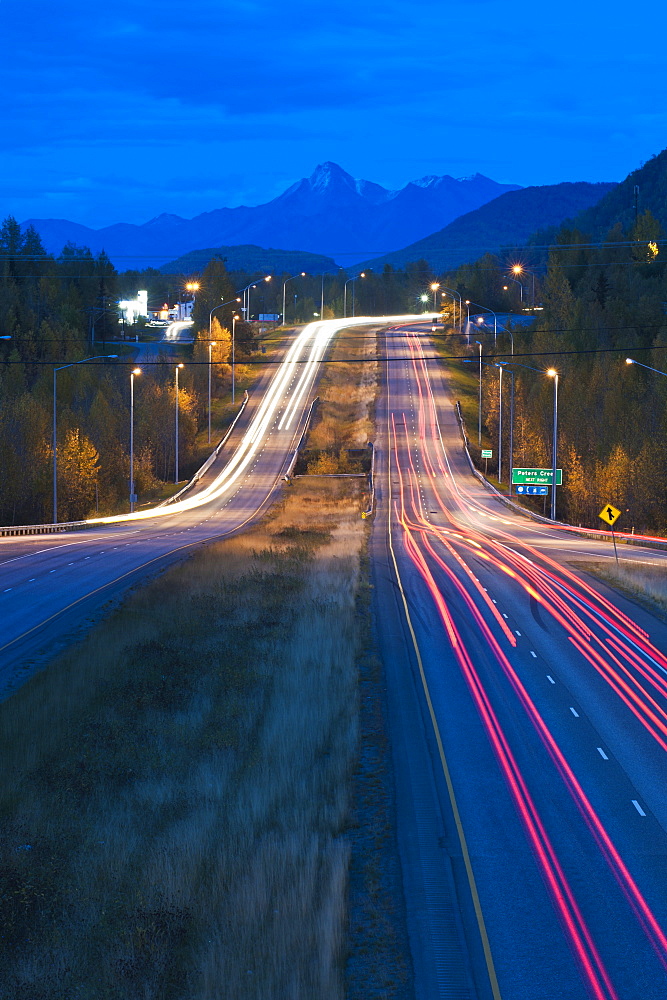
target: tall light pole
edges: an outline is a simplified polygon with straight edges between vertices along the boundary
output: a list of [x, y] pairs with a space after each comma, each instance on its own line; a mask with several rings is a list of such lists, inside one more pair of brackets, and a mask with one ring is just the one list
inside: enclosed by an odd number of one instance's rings
[[212, 338], [212, 321], [213, 313], [222, 308], [233, 303], [239, 303], [243, 300], [239, 297], [234, 298], [234, 299], [223, 302], [216, 306], [211, 310], [209, 316], [209, 342]]
[[268, 275], [263, 278], [258, 280], [259, 281], [252, 282], [243, 289], [247, 296], [246, 301], [247, 304], [246, 309], [246, 321], [250, 322], [250, 292], [251, 288], [256, 288], [262, 279], [266, 282], [268, 282], [272, 279], [272, 275]]
[[482, 344], [478, 341], [474, 341], [479, 347], [479, 383], [478, 406], [478, 444], [481, 448], [481, 443], [482, 437], [481, 433], [482, 421]]
[[95, 356], [83, 359], [79, 361], [67, 364], [53, 369], [53, 415], [52, 438], [53, 460], [53, 523], [58, 524], [57, 509], [58, 502], [57, 495], [57, 436], [56, 413], [56, 378], [57, 372], [76, 365], [95, 360], [112, 359], [116, 359], [119, 355], [113, 355]]
[[[535, 304], [535, 272], [529, 271], [520, 264], [515, 264], [512, 268], [512, 273], [518, 277], [523, 274], [530, 274], [532, 278], [532, 300], [531, 302], [533, 309]], [[523, 296], [521, 290], [521, 301], [523, 301]], [[520, 281], [519, 283], [522, 291], [522, 285]]]
[[179, 483], [179, 370], [184, 368], [184, 364], [181, 363], [175, 367], [175, 484]]
[[134, 470], [134, 382], [135, 376], [141, 375], [142, 371], [140, 368], [134, 368], [130, 375], [130, 498], [130, 513], [134, 513], [134, 505], [137, 499], [135, 491]]
[[499, 372], [499, 409], [498, 432], [498, 480], [500, 484], [502, 481], [502, 425], [503, 419], [502, 396], [502, 382], [503, 370], [502, 366], [498, 366]]
[[494, 319], [494, 345], [497, 341], [497, 315], [493, 310], [488, 307], [483, 306], [478, 303], [472, 302], [471, 300], [467, 300], [467, 304], [471, 304], [480, 308], [485, 312], [489, 312], [493, 315]]
[[232, 361], [231, 365], [232, 373], [232, 403], [235, 403], [235, 326], [240, 317], [234, 313], [232, 320]]
[[[514, 407], [514, 371], [508, 370], [507, 374], [511, 376], [510, 405], [509, 448], [508, 465], [508, 491], [510, 496], [512, 491], [512, 477], [511, 473], [513, 462]], [[502, 379], [505, 362], [500, 362], [495, 365], [499, 370], [499, 429], [498, 458], [498, 481], [502, 482], [502, 427], [503, 421], [502, 398]]]
[[460, 293], [456, 290], [443, 285], [440, 286], [453, 297], [454, 325], [456, 325], [456, 297], [458, 297], [459, 309], [458, 323], [459, 331], [461, 331], [462, 325], [462, 299]]
[[430, 286], [433, 293], [433, 309], [436, 313], [436, 297], [437, 291], [440, 287], [440, 283], [436, 282], [432, 282]]
[[352, 316], [354, 317], [355, 313], [354, 302], [354, 283], [357, 278], [366, 278], [366, 272], [362, 272], [359, 274], [351, 277], [346, 280], [344, 284], [344, 318], [347, 318], [347, 284], [352, 282]]
[[307, 272], [301, 272], [287, 278], [283, 283], [283, 308], [282, 321], [284, 326], [286, 322], [286, 286], [288, 282], [297, 278], [298, 277], [305, 277]]
[[558, 422], [558, 392], [559, 374], [555, 369], [551, 368], [545, 373], [554, 380], [553, 424], [552, 457], [552, 485], [551, 508], [551, 520], [556, 521], [556, 488], [557, 466], [557, 444]]
[[208, 348], [209, 357], [208, 360], [208, 444], [211, 444], [211, 394], [212, 372], [212, 348], [218, 343], [213, 341], [209, 341]]
[[[512, 278], [508, 274], [508, 280], [513, 281], [519, 285], [520, 289], [520, 300], [523, 304], [523, 286], [521, 281], [519, 281], [517, 277]], [[517, 275], [521, 273], [522, 269], [519, 265], [515, 265], [512, 269], [513, 273]]]

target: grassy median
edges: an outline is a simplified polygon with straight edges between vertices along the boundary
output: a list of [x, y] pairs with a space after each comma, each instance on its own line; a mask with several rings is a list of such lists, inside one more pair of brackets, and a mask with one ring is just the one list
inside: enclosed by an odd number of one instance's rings
[[287, 488], [285, 497], [260, 524], [241, 536], [206, 547], [129, 597], [117, 612], [0, 706], [0, 812], [0, 999], [5, 1000], [270, 1000], [321, 1000], [405, 996], [408, 979], [394, 892], [397, 883], [388, 756], [382, 718], [381, 671], [372, 644], [363, 488], [361, 481], [305, 479]]

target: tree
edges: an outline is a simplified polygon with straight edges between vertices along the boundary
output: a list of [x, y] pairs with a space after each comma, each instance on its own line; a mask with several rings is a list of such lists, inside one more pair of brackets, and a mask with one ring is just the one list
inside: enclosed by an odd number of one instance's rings
[[77, 427], [67, 431], [63, 445], [58, 447], [58, 482], [59, 516], [64, 520], [80, 520], [85, 518], [93, 506], [99, 471], [99, 455], [93, 444]]
[[[234, 287], [228, 274], [224, 260], [218, 256], [210, 260], [199, 280], [200, 288], [196, 295], [192, 315], [195, 329], [199, 331], [205, 331], [208, 337], [210, 311], [224, 303], [235, 299]], [[227, 322], [237, 304], [233, 302], [227, 309], [220, 309], [217, 315], [222, 317], [223, 322]]]

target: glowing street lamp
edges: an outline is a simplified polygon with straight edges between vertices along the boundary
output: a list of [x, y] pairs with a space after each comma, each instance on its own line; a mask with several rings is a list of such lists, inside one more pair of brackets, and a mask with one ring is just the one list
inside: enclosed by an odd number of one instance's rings
[[209, 341], [208, 350], [209, 354], [208, 365], [208, 444], [211, 444], [211, 390], [212, 368], [212, 348], [218, 343], [213, 341]]
[[130, 503], [130, 513], [134, 513], [134, 507], [137, 497], [135, 492], [134, 471], [134, 378], [142, 374], [141, 368], [134, 368], [130, 374], [130, 495], [129, 499]]
[[474, 341], [479, 347], [479, 382], [478, 405], [478, 446], [481, 447], [481, 443], [482, 437], [481, 433], [482, 419], [482, 344], [478, 341]]
[[366, 272], [362, 272], [346, 280], [344, 284], [344, 317], [347, 317], [347, 284], [352, 282], [352, 317], [354, 317], [355, 313], [354, 283], [357, 278], [366, 278]]
[[552, 452], [552, 484], [551, 507], [551, 520], [556, 521], [556, 494], [557, 462], [557, 442], [558, 420], [558, 392], [559, 374], [555, 368], [549, 368], [546, 372], [547, 376], [554, 379], [553, 431]]
[[185, 287], [187, 291], [194, 293], [198, 291], [201, 287], [199, 282], [188, 282]]
[[232, 403], [235, 403], [235, 328], [236, 322], [241, 318], [235, 313], [232, 319], [232, 361], [231, 365], [232, 373]]
[[434, 313], [436, 310], [436, 297], [437, 291], [440, 286], [440, 282], [432, 282], [430, 286], [433, 293], [433, 307]]
[[301, 272], [289, 277], [284, 281], [283, 286], [283, 307], [282, 320], [284, 326], [286, 322], [286, 286], [289, 281], [293, 280], [298, 277], [305, 277], [307, 272]]
[[175, 394], [176, 398], [175, 413], [175, 483], [178, 484], [179, 480], [179, 370], [184, 368], [184, 364], [181, 363], [175, 367]]

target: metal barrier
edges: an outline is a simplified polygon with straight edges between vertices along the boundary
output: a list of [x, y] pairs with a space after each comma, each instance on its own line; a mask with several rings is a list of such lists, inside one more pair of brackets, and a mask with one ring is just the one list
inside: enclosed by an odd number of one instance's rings
[[[73, 522], [61, 522], [57, 524], [50, 524], [15, 526], [0, 526], [0, 537], [11, 536], [20, 536], [44, 534], [50, 534], [88, 529], [93, 530], [98, 527], [106, 527], [102, 525], [94, 525], [87, 521], [77, 521]], [[218, 444], [212, 453], [188, 484], [172, 497], [156, 506], [160, 508], [174, 502], [196, 484], [210, 467], [227, 441], [250, 399], [246, 389], [245, 397], [240, 409], [222, 440]]]
[[232, 433], [237, 422], [241, 416], [249, 400], [249, 395], [246, 389], [244, 400], [235, 418], [222, 439], [215, 448], [209, 457], [195, 474], [193, 478], [182, 488], [177, 493], [163, 501], [157, 506], [161, 508], [169, 505], [175, 502], [194, 486], [209, 469], [217, 457]]
[[312, 400], [305, 422], [303, 430], [300, 436], [293, 455], [289, 463], [288, 467], [283, 476], [284, 481], [289, 482], [305, 437], [309, 429], [315, 406], [319, 401], [319, 395]]
[[[593, 529], [578, 528], [564, 522], [555, 521], [538, 514], [516, 503], [497, 490], [479, 471], [474, 464], [469, 449], [469, 441], [465, 428], [465, 424], [458, 400], [455, 408], [464, 446], [464, 450], [473, 474], [496, 498], [506, 506], [518, 513], [535, 521], [549, 525], [561, 526], [571, 533], [594, 540], [613, 541], [614, 537], [611, 532], [597, 531]], [[615, 537], [616, 542], [626, 544], [659, 549], [667, 548], [667, 540], [634, 538], [626, 535], [619, 536], [616, 532]]]
[[366, 510], [362, 512], [362, 519], [365, 519], [369, 517], [373, 514], [375, 503], [375, 479], [374, 475], [375, 453], [374, 444], [369, 441], [369, 446], [371, 449], [371, 467], [369, 475], [369, 479], [370, 499], [369, 506]]

